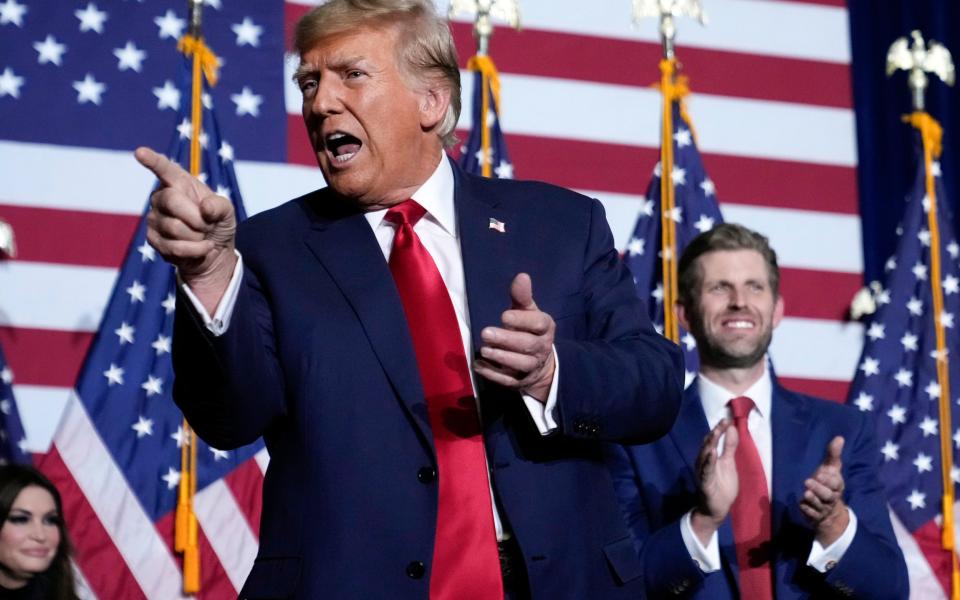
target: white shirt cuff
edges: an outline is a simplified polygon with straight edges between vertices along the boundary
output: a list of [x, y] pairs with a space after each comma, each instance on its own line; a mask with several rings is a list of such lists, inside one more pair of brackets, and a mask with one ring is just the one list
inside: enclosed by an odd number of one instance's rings
[[857, 528], [857, 519], [853, 510], [848, 506], [849, 522], [842, 535], [828, 547], [824, 548], [818, 541], [814, 540], [808, 559], [807, 565], [824, 574], [836, 566], [850, 546], [855, 536]]
[[191, 303], [195, 310], [202, 318], [207, 329], [213, 336], [218, 337], [227, 331], [235, 304], [242, 279], [243, 267], [242, 257], [239, 252], [235, 250], [237, 261], [232, 277], [221, 299], [212, 318], [203, 305], [187, 284], [183, 282], [178, 273], [177, 278], [182, 290]]
[[680, 520], [680, 529], [681, 535], [686, 548], [691, 557], [703, 573], [711, 573], [719, 570], [721, 566], [717, 531], [712, 535], [705, 548], [693, 530], [691, 521], [692, 511], [688, 511]]
[[552, 350], [553, 354], [555, 367], [551, 386], [545, 403], [529, 395], [523, 395], [523, 399], [531, 416], [541, 435], [546, 435], [557, 429], [558, 425], [555, 419], [555, 408], [557, 403], [558, 389], [558, 384], [560, 372], [559, 360], [554, 346]]

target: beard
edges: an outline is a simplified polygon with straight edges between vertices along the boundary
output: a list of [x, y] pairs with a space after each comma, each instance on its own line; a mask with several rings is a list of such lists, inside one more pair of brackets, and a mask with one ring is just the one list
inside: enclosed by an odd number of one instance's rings
[[697, 343], [697, 351], [702, 365], [720, 369], [743, 369], [752, 367], [758, 364], [766, 354], [772, 339], [772, 327], [766, 327], [754, 344], [748, 345], [742, 341], [728, 342], [720, 339], [707, 330], [703, 322], [702, 315], [696, 313], [690, 321], [691, 332]]

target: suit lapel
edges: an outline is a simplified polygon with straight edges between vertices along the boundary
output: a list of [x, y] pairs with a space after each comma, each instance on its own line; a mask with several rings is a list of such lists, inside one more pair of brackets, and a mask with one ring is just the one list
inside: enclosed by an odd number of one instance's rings
[[[509, 285], [516, 274], [515, 246], [522, 233], [517, 230], [518, 222], [512, 218], [512, 213], [500, 205], [498, 199], [493, 193], [488, 182], [466, 175], [454, 164], [455, 188], [455, 202], [469, 313], [471, 334], [474, 352], [481, 347], [480, 333], [485, 326], [500, 326], [502, 312], [510, 307]], [[503, 226], [503, 232], [493, 227], [497, 222]]]
[[704, 438], [709, 431], [708, 425], [697, 390], [697, 382], [695, 381], [685, 390], [677, 420], [669, 435], [688, 467], [690, 472], [694, 474], [694, 482], [696, 485], [696, 461]]
[[791, 510], [795, 509], [803, 486], [803, 482], [809, 474], [805, 470], [808, 466], [807, 461], [803, 460], [808, 439], [807, 432], [810, 426], [810, 410], [802, 401], [782, 388], [774, 380], [771, 414], [772, 459], [773, 465], [772, 490], [772, 502], [773, 532], [780, 531], [785, 517]]
[[[400, 299], [387, 264], [369, 224], [362, 213], [317, 219], [305, 238], [305, 243], [337, 285], [355, 312], [378, 359], [398, 397], [411, 416], [425, 442], [433, 449], [432, 435], [414, 350]], [[321, 202], [336, 202], [332, 199], [321, 198]]]
[[771, 506], [774, 553], [775, 584], [781, 596], [785, 591], [781, 587], [792, 578], [792, 572], [796, 567], [790, 563], [797, 558], [784, 554], [788, 540], [784, 536], [788, 530], [796, 533], [790, 523], [804, 523], [805, 519], [799, 511], [799, 503], [803, 488], [803, 482], [810, 474], [809, 450], [807, 446], [811, 424], [812, 412], [806, 402], [782, 388], [773, 380], [773, 399], [771, 411], [772, 459], [773, 467]]

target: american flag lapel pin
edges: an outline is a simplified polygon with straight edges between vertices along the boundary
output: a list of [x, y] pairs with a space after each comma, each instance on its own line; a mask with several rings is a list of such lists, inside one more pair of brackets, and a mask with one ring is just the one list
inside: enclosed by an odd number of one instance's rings
[[489, 229], [492, 229], [500, 233], [505, 233], [506, 231], [505, 223], [497, 219], [491, 217], [489, 220]]

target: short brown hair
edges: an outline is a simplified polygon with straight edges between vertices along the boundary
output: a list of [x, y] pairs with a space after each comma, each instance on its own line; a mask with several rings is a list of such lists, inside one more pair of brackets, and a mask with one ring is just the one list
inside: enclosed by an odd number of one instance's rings
[[399, 65], [420, 81], [443, 82], [450, 90], [450, 100], [447, 112], [437, 129], [437, 134], [446, 148], [453, 147], [457, 142], [455, 131], [461, 109], [461, 84], [456, 50], [447, 20], [438, 15], [431, 0], [331, 0], [309, 11], [295, 26], [293, 49], [301, 56], [325, 38], [364, 26], [393, 27], [398, 33]]
[[779, 285], [780, 275], [776, 252], [771, 248], [767, 237], [739, 224], [731, 223], [722, 223], [712, 229], [699, 235], [690, 242], [681, 256], [678, 267], [678, 302], [685, 307], [693, 307], [698, 303], [703, 277], [703, 271], [698, 260], [700, 256], [714, 251], [751, 250], [757, 251], [763, 258], [767, 267], [769, 284], [775, 298], [779, 296]]

